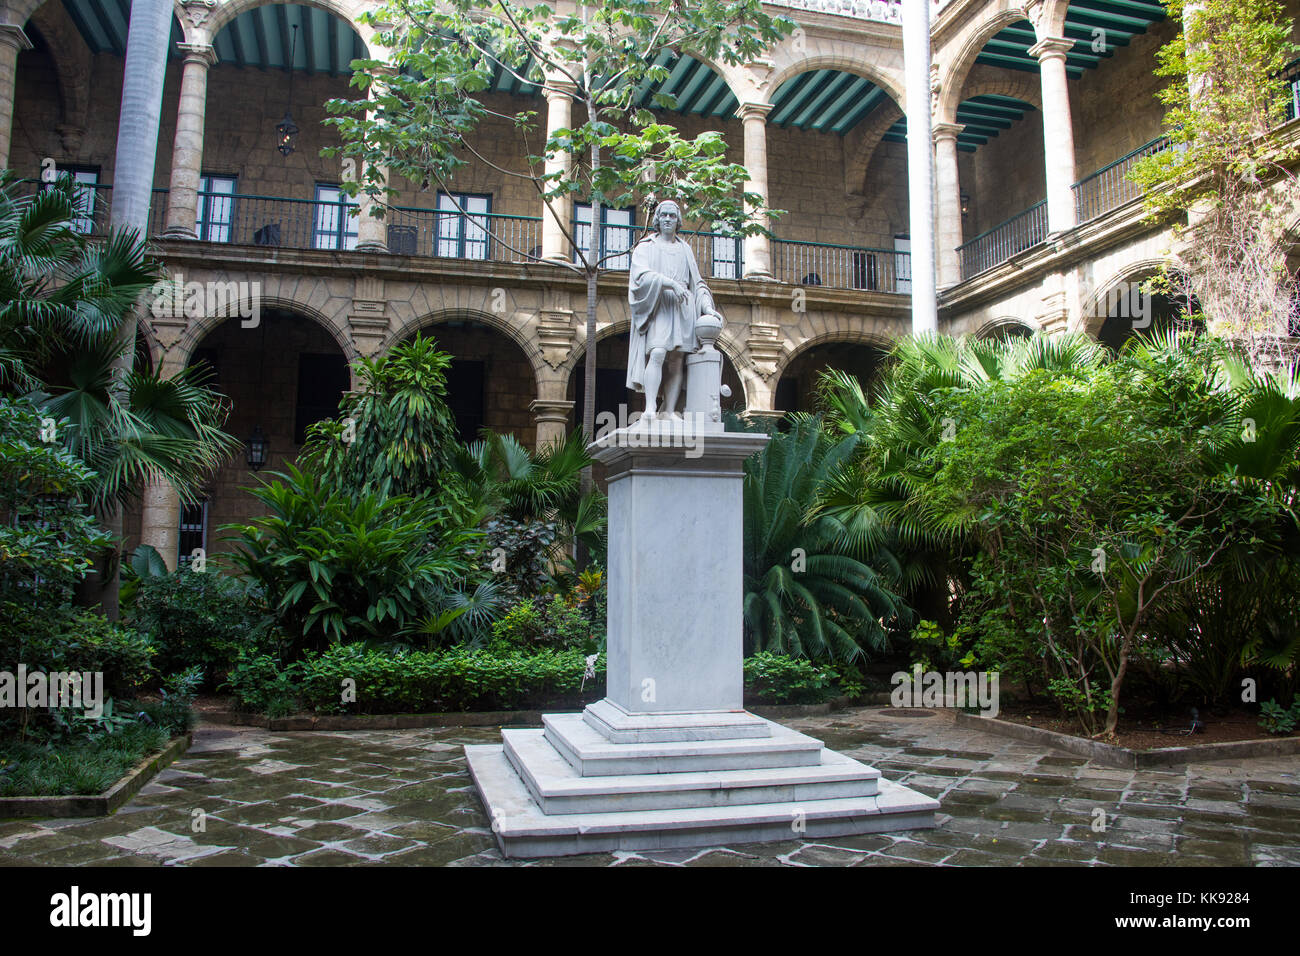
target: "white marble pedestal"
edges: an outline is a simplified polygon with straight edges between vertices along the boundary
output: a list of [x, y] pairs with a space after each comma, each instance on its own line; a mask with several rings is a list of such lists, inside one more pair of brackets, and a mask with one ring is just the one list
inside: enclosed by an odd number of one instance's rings
[[933, 826], [938, 801], [885, 780], [872, 768], [823, 747], [821, 742], [744, 711], [742, 655], [743, 539], [743, 460], [766, 444], [766, 435], [723, 432], [721, 424], [658, 422], [614, 431], [592, 445], [592, 454], [606, 465], [609, 487], [607, 697], [578, 714], [544, 715], [542, 730], [504, 730], [502, 745], [466, 747], [468, 765], [505, 856], [530, 857], [837, 836]]

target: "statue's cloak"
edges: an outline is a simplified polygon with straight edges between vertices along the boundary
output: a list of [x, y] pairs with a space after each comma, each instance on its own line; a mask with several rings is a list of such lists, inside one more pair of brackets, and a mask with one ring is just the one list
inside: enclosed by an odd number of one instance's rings
[[[700, 313], [716, 311], [710, 291], [702, 279], [692, 248], [679, 236], [670, 242], [653, 233], [639, 240], [632, 250], [629, 281], [629, 298], [631, 321], [626, 388], [644, 392], [643, 379], [649, 353], [654, 348], [692, 352], [698, 349], [695, 325]], [[672, 292], [669, 280], [674, 280], [687, 287], [690, 293], [684, 302]]]

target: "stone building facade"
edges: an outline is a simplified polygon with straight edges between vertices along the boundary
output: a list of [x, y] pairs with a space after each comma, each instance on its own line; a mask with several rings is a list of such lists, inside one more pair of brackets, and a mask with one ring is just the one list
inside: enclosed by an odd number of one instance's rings
[[[983, 336], [1028, 330], [1101, 329], [1109, 290], [1150, 274], [1168, 253], [1171, 237], [1143, 220], [1140, 198], [1122, 178], [1135, 153], [1160, 145], [1162, 108], [1155, 98], [1154, 52], [1173, 35], [1159, 3], [1088, 0], [931, 0], [931, 84], [909, 103], [899, 3], [879, 0], [786, 0], [770, 8], [799, 22], [799, 30], [755, 67], [675, 62], [673, 72], [699, 81], [670, 120], [686, 135], [716, 128], [774, 208], [788, 210], [766, 236], [730, 243], [700, 236], [695, 247], [728, 323], [720, 340], [736, 407], [757, 415], [812, 407], [817, 371], [835, 365], [869, 378], [890, 343], [913, 330], [906, 123], [928, 114], [932, 132], [939, 331]], [[258, 427], [270, 439], [272, 469], [296, 456], [304, 422], [335, 405], [350, 363], [425, 331], [453, 356], [452, 403], [463, 431], [506, 429], [536, 447], [573, 428], [582, 379], [585, 288], [578, 276], [547, 259], [570, 255], [556, 229], [546, 229], [534, 188], [491, 167], [523, 170], [525, 150], [509, 122], [488, 120], [477, 133], [476, 147], [491, 162], [470, 164], [451, 185], [484, 216], [437, 218], [438, 190], [395, 180], [400, 196], [385, 218], [349, 217], [333, 192], [346, 172], [319, 150], [338, 142], [323, 103], [350, 95], [347, 62], [374, 49], [374, 36], [356, 21], [365, 0], [186, 0], [176, 3], [162, 111], [149, 234], [170, 272], [192, 283], [250, 283], [265, 321], [252, 328], [229, 310], [179, 317], [145, 315], [143, 333], [153, 366], [169, 372], [205, 360], [235, 407], [229, 427], [241, 439]], [[106, 228], [127, 31], [118, 6], [103, 0], [0, 0], [0, 165], [34, 180], [48, 163], [77, 173], [94, 199], [86, 229]], [[205, 509], [184, 509], [166, 489], [149, 489], [138, 533], [172, 561], [196, 541], [217, 548], [216, 526], [254, 514], [254, 502], [240, 490], [256, 480], [240, 457], [214, 477]], [[620, 387], [627, 335], [626, 274], [611, 270], [599, 285], [599, 403], [606, 408], [630, 400]], [[539, 124], [561, 120], [577, 106], [501, 89], [489, 97], [500, 113], [536, 108]], [[288, 107], [301, 130], [294, 153], [278, 153], [274, 127]], [[1281, 135], [1300, 136], [1294, 117]]]

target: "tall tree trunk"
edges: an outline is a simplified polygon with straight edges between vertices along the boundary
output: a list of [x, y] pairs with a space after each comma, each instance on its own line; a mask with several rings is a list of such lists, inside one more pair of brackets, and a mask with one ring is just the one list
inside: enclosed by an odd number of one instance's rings
[[[582, 426], [589, 440], [595, 437], [595, 415], [597, 356], [597, 286], [599, 274], [598, 264], [603, 250], [603, 205], [597, 196], [593, 196], [591, 207], [591, 223], [589, 259], [586, 272], [586, 302], [587, 308], [585, 338], [584, 375], [584, 396]], [[590, 492], [593, 483], [591, 466], [587, 466], [581, 473], [581, 493], [585, 495]], [[600, 168], [601, 160], [599, 142], [591, 145], [591, 165], [593, 178]], [[588, 116], [595, 121], [599, 115], [593, 100], [587, 99]]]
[[[133, 229], [146, 236], [152, 193], [168, 46], [174, 5], [168, 0], [133, 0], [131, 5], [115, 161], [110, 224], [112, 229]], [[98, 583], [99, 602], [111, 620], [118, 617], [118, 571], [123, 529], [122, 508], [114, 506], [106, 516], [105, 523], [117, 542], [112, 553], [99, 560], [90, 575]], [[120, 324], [119, 332], [123, 353], [114, 366], [114, 392], [125, 402], [125, 379], [133, 365], [137, 322], [134, 310]]]

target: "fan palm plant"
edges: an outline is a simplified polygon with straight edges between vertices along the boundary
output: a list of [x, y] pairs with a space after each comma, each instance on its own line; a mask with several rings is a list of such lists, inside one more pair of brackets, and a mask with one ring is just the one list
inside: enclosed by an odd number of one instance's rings
[[[84, 494], [100, 515], [115, 515], [152, 480], [170, 481], [185, 501], [195, 499], [202, 481], [237, 449], [238, 441], [221, 430], [229, 411], [228, 402], [189, 370], [168, 378], [146, 369], [119, 374], [122, 356], [134, 345], [134, 304], [162, 275], [161, 265], [148, 257], [146, 244], [132, 231], [115, 232], [105, 240], [93, 240], [77, 232], [78, 201], [71, 179], [66, 177], [32, 197], [20, 197], [17, 186], [7, 175], [0, 183], [0, 375], [0, 387], [27, 392], [47, 417], [66, 421], [57, 437], [64, 447], [95, 472]], [[115, 549], [96, 564], [101, 594], [92, 586], [85, 593], [115, 610], [117, 553]]]
[[547, 445], [532, 454], [513, 435], [487, 432], [478, 440], [459, 449], [455, 461], [455, 468], [476, 500], [476, 506], [484, 517], [498, 515], [519, 523], [553, 521], [559, 526], [562, 538], [579, 541], [593, 554], [604, 553], [605, 499], [599, 491], [593, 490], [584, 495], [581, 490], [581, 473], [592, 462], [586, 451], [587, 440], [582, 430], [575, 430], [562, 440]]

